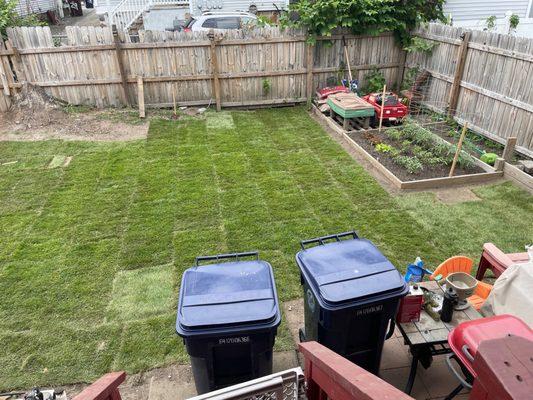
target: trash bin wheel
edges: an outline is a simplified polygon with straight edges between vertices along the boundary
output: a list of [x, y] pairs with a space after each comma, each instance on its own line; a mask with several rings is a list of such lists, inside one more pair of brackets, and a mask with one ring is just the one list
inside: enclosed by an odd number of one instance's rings
[[299, 338], [300, 342], [305, 342], [306, 340], [305, 334], [303, 328], [300, 328], [299, 331]]

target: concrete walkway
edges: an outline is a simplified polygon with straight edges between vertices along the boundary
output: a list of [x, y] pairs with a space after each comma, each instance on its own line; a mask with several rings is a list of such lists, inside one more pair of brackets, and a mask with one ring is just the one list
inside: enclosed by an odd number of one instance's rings
[[65, 16], [58, 25], [50, 25], [51, 32], [54, 36], [63, 34], [66, 26], [100, 26], [101, 23], [98, 16], [96, 14], [94, 8], [88, 9], [82, 6], [83, 15], [78, 17], [74, 17], [70, 16], [67, 9], [65, 9]]
[[[196, 395], [192, 371], [190, 365], [174, 365], [168, 367], [156, 369], [144, 373], [128, 376], [126, 381], [121, 387], [122, 400], [184, 400]], [[458, 384], [447, 367], [444, 356], [434, 357], [432, 365], [426, 370], [419, 365], [411, 396], [418, 400], [441, 400], [453, 390]], [[396, 330], [394, 336], [385, 342], [382, 358], [380, 374], [381, 378], [401, 390], [405, 388], [410, 368], [411, 358], [408, 352], [408, 347], [404, 345], [400, 332]], [[298, 330], [304, 323], [303, 300], [299, 299], [283, 304], [283, 312], [294, 340], [298, 344]], [[298, 351], [274, 352], [273, 363], [273, 371], [277, 372], [299, 366], [303, 368]], [[77, 385], [66, 389], [70, 397], [82, 390], [84, 386]], [[454, 399], [459, 400], [467, 400], [469, 394], [465, 391]]]

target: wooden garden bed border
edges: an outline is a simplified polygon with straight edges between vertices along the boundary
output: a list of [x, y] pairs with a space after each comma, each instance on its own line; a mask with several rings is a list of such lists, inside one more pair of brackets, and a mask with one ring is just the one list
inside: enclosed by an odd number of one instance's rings
[[416, 190], [433, 189], [450, 187], [459, 185], [481, 183], [489, 182], [502, 177], [505, 173], [502, 171], [496, 171], [489, 165], [474, 157], [476, 165], [483, 169], [486, 172], [448, 177], [443, 177], [424, 179], [413, 181], [402, 181], [397, 177], [350, 137], [344, 130], [328, 117], [321, 112], [314, 104], [311, 111], [332, 130], [332, 132], [346, 141], [356, 152], [359, 155], [370, 163], [383, 176], [388, 180], [397, 188], [401, 190]]
[[533, 176], [526, 173], [515, 166], [509, 163], [505, 162], [503, 172], [504, 177], [512, 181], [527, 191], [531, 194], [533, 194]]

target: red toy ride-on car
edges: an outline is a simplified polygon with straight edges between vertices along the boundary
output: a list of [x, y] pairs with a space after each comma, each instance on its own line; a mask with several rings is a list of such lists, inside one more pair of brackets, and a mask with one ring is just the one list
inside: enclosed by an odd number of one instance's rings
[[[409, 110], [407, 106], [401, 103], [397, 95], [392, 92], [386, 92], [385, 97], [383, 115], [383, 122], [391, 122], [397, 124], [401, 123], [408, 114]], [[374, 123], [381, 117], [382, 98], [384, 94], [380, 93], [372, 93], [363, 97], [363, 99], [374, 107], [375, 112]]]

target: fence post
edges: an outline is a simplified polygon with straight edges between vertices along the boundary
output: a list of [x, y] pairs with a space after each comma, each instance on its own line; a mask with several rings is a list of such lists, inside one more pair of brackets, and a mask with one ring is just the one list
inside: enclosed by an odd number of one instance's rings
[[517, 140], [517, 137], [509, 137], [506, 142], [502, 155], [502, 157], [506, 162], [510, 162], [511, 159], [513, 155]]
[[401, 91], [401, 85], [403, 81], [404, 72], [405, 68], [407, 53], [405, 50], [400, 50], [400, 54], [398, 62], [399, 63], [396, 82], [395, 86], [398, 93]]
[[121, 81], [126, 105], [129, 106], [131, 105], [128, 94], [128, 84], [126, 75], [125, 71], [120, 38], [119, 37], [117, 29], [114, 24], [112, 28], [113, 34], [115, 47], [115, 51], [117, 59]]
[[140, 76], [137, 77], [138, 98], [139, 117], [141, 118], [145, 118], [145, 108], [144, 91], [143, 78]]
[[210, 42], [210, 50], [212, 73], [213, 90], [215, 94], [216, 106], [217, 112], [222, 110], [221, 109], [220, 83], [219, 76], [219, 72], [218, 61], [216, 51], [216, 40], [215, 35], [213, 30], [211, 30], [208, 35]]
[[307, 71], [306, 80], [306, 91], [307, 103], [308, 107], [310, 106], [312, 101], [313, 95], [313, 81], [314, 75], [313, 77], [314, 59], [314, 52], [315, 46], [310, 44], [306, 45], [306, 73]]
[[455, 114], [458, 101], [458, 97], [460, 90], [460, 86], [464, 70], [465, 63], [468, 50], [468, 44], [470, 39], [471, 33], [470, 31], [466, 31], [461, 35], [462, 41], [461, 45], [459, 47], [456, 60], [456, 67], [453, 80], [448, 102], [447, 113], [450, 116], [454, 116]]

